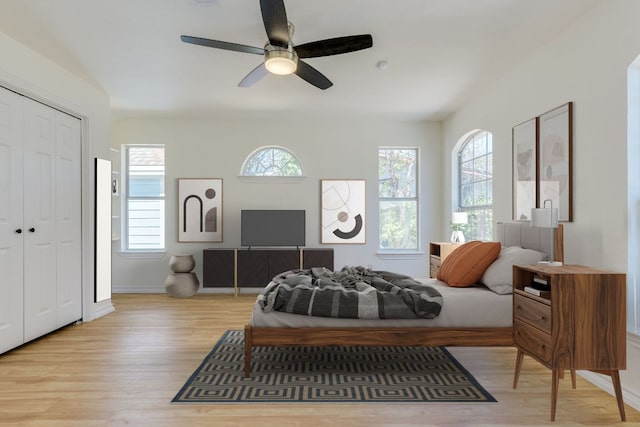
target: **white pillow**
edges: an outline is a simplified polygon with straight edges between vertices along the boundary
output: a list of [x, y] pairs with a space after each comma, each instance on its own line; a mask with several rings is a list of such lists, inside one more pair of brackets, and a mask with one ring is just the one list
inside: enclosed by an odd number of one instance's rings
[[548, 258], [547, 254], [530, 249], [526, 249], [516, 246], [503, 247], [498, 257], [485, 271], [480, 282], [496, 293], [503, 295], [512, 293], [513, 267], [514, 264], [521, 265], [531, 265]]

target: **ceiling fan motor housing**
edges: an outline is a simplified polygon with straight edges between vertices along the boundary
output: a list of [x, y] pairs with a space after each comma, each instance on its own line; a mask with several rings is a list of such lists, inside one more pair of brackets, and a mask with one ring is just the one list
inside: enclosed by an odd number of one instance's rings
[[265, 60], [265, 66], [270, 73], [281, 75], [286, 75], [294, 73], [296, 71], [298, 62], [298, 56], [290, 44], [288, 48], [277, 47], [266, 43], [264, 56]]

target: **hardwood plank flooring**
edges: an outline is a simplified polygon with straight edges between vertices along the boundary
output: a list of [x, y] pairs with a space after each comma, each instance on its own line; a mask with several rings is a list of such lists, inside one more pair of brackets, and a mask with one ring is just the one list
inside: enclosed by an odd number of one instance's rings
[[626, 405], [627, 423], [620, 423], [615, 398], [578, 376], [577, 390], [572, 390], [569, 376], [560, 382], [556, 423], [549, 422], [551, 383], [551, 372], [525, 357], [517, 391], [512, 389], [516, 352], [513, 348], [448, 348], [452, 353], [499, 402], [486, 404], [227, 404], [178, 405], [168, 403], [226, 329], [242, 329], [248, 318], [256, 295], [241, 296], [202, 294], [186, 299], [177, 299], [161, 294], [119, 294], [112, 298], [117, 311], [95, 321], [70, 326], [0, 356], [0, 426], [224, 426], [233, 425], [294, 426], [489, 425], [640, 425], [640, 413]]

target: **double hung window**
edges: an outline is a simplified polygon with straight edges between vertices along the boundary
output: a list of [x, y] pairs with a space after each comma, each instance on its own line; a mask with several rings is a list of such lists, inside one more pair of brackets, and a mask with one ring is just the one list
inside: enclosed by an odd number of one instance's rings
[[414, 148], [379, 148], [379, 250], [405, 250], [418, 251], [418, 173], [417, 168], [418, 150]]
[[125, 149], [126, 177], [125, 202], [125, 230], [124, 249], [133, 251], [140, 250], [165, 250], [165, 151], [163, 145], [126, 145]]

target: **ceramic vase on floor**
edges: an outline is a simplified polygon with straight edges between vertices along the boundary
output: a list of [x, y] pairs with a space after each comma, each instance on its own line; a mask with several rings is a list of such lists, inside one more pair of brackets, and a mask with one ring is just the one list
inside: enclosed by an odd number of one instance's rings
[[173, 255], [170, 260], [169, 265], [173, 272], [168, 274], [165, 284], [165, 289], [170, 296], [181, 298], [188, 297], [195, 295], [199, 288], [199, 281], [197, 275], [191, 271], [195, 266], [195, 261], [193, 255], [186, 254], [184, 255]]

